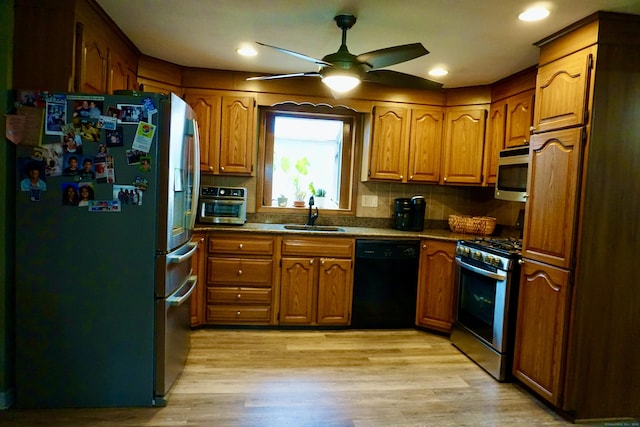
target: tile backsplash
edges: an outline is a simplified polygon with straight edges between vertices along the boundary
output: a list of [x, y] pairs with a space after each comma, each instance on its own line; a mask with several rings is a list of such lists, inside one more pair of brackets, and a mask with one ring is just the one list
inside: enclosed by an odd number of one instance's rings
[[[448, 220], [449, 215], [483, 215], [496, 217], [498, 225], [514, 226], [520, 210], [524, 208], [524, 203], [496, 200], [493, 195], [494, 187], [461, 187], [421, 184], [406, 184], [375, 182], [357, 182], [357, 199], [356, 218], [393, 218], [394, 199], [416, 195], [422, 195], [425, 199], [427, 206], [425, 220], [430, 221]], [[201, 185], [238, 186], [248, 188], [247, 213], [256, 213], [256, 179], [252, 177], [223, 177], [208, 175], [201, 175]], [[362, 207], [362, 195], [367, 196], [377, 196], [377, 207]]]

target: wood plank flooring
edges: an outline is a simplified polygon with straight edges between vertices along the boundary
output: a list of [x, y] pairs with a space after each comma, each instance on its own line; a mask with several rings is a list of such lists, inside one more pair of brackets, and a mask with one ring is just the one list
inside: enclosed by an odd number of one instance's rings
[[307, 331], [202, 329], [193, 333], [191, 351], [186, 369], [172, 390], [167, 408], [64, 409], [54, 410], [16, 410], [0, 411], [0, 426], [209, 426], [232, 427], [261, 426], [294, 427], [305, 426], [330, 427], [355, 426], [564, 426], [570, 424], [515, 384], [499, 383], [452, 346], [446, 337], [415, 330], [386, 330]]

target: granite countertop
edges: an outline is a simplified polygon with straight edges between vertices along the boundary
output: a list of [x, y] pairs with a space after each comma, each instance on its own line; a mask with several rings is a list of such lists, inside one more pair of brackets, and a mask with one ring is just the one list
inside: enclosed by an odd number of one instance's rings
[[479, 236], [456, 233], [446, 229], [425, 229], [421, 231], [402, 231], [389, 228], [358, 227], [342, 226], [338, 226], [339, 231], [313, 230], [314, 231], [285, 229], [285, 224], [261, 223], [246, 223], [243, 225], [228, 225], [218, 224], [214, 225], [196, 224], [195, 231], [200, 232], [220, 231], [231, 232], [256, 232], [268, 234], [317, 236], [352, 237], [358, 238], [403, 239], [407, 239], [426, 238], [453, 242], [463, 239], [468, 239]]

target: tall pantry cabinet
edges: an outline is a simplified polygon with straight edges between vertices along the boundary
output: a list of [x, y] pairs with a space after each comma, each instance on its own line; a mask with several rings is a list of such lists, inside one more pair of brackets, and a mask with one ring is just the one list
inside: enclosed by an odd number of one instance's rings
[[640, 252], [637, 216], [640, 211], [640, 16], [599, 12], [539, 42], [540, 56], [535, 98], [534, 131], [530, 145], [530, 160], [523, 246], [523, 266], [521, 275], [513, 374], [526, 386], [576, 420], [640, 418], [640, 366], [637, 362], [638, 346], [637, 335], [640, 328], [640, 274], [633, 256]]

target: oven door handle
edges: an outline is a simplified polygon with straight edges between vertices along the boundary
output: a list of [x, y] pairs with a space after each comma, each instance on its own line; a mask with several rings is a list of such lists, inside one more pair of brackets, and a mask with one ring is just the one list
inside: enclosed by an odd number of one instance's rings
[[498, 281], [502, 281], [506, 279], [506, 275], [503, 275], [482, 269], [472, 265], [464, 262], [458, 258], [455, 258], [456, 263], [460, 266], [470, 270], [474, 272], [483, 276], [498, 280]]

